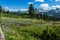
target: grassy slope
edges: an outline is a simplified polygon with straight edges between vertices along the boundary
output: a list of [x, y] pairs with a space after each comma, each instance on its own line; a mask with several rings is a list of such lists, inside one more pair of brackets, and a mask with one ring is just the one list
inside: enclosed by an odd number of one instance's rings
[[[35, 34], [33, 33], [39, 34], [41, 32], [38, 30], [43, 30], [39, 27], [35, 27], [37, 26], [37, 24], [45, 23], [45, 21], [41, 20], [32, 19], [28, 19], [16, 18], [11, 18], [5, 17], [1, 17], [2, 21], [2, 24], [5, 26], [2, 28], [6, 38], [6, 40], [36, 40], [38, 39], [33, 36]], [[38, 24], [38, 26], [39, 26], [39, 25]]]
[[[46, 29], [47, 25], [45, 26], [41, 26], [42, 24], [47, 23], [43, 20], [39, 20], [33, 19], [29, 19], [17, 18], [11, 18], [5, 17], [1, 17], [3, 26], [4, 26], [2, 29], [5, 35], [6, 40], [41, 40], [41, 38], [39, 38], [42, 34], [45, 29]], [[60, 26], [59, 28], [60, 24], [59, 26], [55, 26], [58, 24], [54, 24], [56, 25], [49, 26], [49, 29], [53, 30], [51, 31], [54, 32], [59, 36], [60, 36], [60, 31], [59, 33], [60, 29], [59, 31]], [[40, 23], [41, 25], [39, 25]], [[58, 30], [57, 31], [57, 29], [58, 29]]]

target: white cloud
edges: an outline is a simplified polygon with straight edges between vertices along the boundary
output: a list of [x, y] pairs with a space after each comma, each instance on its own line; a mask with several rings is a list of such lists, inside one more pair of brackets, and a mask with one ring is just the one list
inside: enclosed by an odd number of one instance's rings
[[4, 7], [5, 12], [6, 11], [10, 10], [8, 11], [19, 11], [19, 10], [23, 12], [27, 11], [28, 9], [23, 8], [21, 9], [12, 9], [8, 7]]
[[4, 8], [6, 11], [10, 9], [8, 7], [4, 7]]
[[12, 9], [9, 9], [7, 6], [3, 8], [5, 9], [3, 10], [7, 11], [10, 10], [8, 11], [12, 11]]
[[33, 4], [33, 2], [28, 2], [28, 4]]
[[21, 9], [19, 10], [24, 12], [28, 10], [29, 9]]
[[60, 8], [60, 5], [56, 5], [54, 6], [50, 6], [50, 9], [53, 9]]
[[18, 9], [12, 9], [8, 7], [4, 7], [4, 10], [6, 11], [10, 10], [8, 11], [18, 11]]
[[60, 8], [60, 5], [57, 5], [49, 6], [49, 4], [45, 3], [47, 4], [41, 4], [40, 7], [45, 10], [49, 10], [53, 9]]
[[56, 0], [54, 1], [59, 2], [60, 0]]
[[34, 0], [37, 2], [44, 2], [44, 0]]
[[45, 4], [41, 4], [40, 7], [45, 10], [48, 10], [49, 6], [47, 3]]
[[60, 5], [56, 5], [56, 8], [60, 8]]

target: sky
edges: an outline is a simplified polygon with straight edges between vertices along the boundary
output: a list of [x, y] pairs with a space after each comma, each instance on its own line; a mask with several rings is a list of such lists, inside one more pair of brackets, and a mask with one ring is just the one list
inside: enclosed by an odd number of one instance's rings
[[45, 10], [52, 9], [60, 8], [60, 0], [0, 0], [0, 5], [2, 5], [3, 9], [13, 11], [22, 10], [20, 11], [27, 10], [28, 10], [29, 6], [29, 4], [33, 4], [34, 6], [34, 8], [41, 8]]

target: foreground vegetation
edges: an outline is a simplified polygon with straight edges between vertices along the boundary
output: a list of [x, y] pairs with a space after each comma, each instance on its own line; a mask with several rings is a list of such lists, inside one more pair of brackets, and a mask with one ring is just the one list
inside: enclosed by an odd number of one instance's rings
[[50, 23], [43, 20], [30, 19], [18, 18], [13, 18], [5, 17], [1, 17], [2, 21], [1, 19], [2, 23], [2, 26], [3, 24], [2, 29], [5, 35], [6, 40], [60, 40], [60, 25], [58, 24], [56, 24], [56, 22], [51, 23], [54, 25], [50, 25], [46, 23]]

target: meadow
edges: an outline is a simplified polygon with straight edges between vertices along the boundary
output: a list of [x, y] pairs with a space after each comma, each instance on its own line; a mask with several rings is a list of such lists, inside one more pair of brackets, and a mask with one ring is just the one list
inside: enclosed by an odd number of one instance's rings
[[60, 21], [56, 22], [58, 21], [48, 21], [50, 22], [46, 21], [42, 20], [43, 19], [38, 20], [36, 19], [22, 18], [17, 18], [5, 17], [1, 17], [1, 20], [2, 24], [1, 22], [3, 32], [5, 36], [6, 40], [60, 40], [60, 27], [59, 23]]

